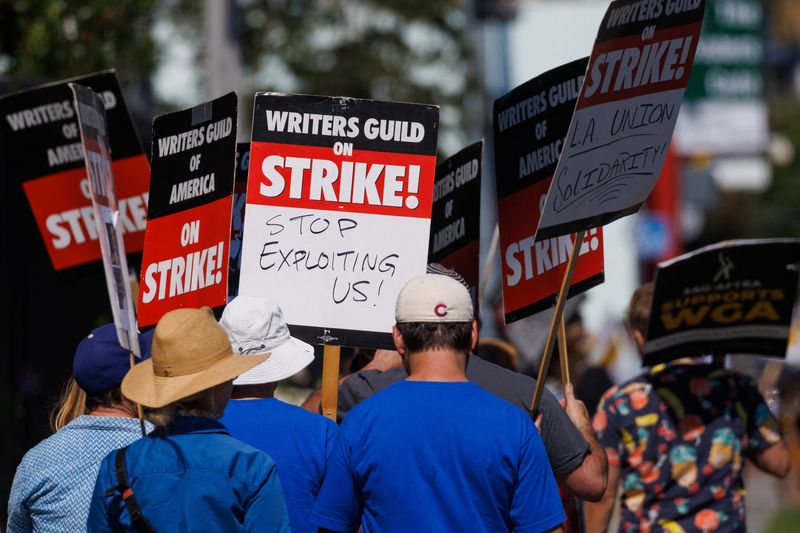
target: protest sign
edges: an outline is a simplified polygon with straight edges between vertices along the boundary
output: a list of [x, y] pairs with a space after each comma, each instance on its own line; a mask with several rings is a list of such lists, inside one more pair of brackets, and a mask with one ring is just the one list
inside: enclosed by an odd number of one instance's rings
[[112, 170], [115, 177], [120, 220], [126, 250], [133, 252], [142, 250], [147, 213], [149, 167], [129, 115], [116, 76], [112, 70], [59, 82], [0, 97], [0, 140], [3, 156], [0, 160], [0, 174], [2, 178], [22, 185], [54, 268], [60, 270], [100, 259], [101, 255], [79, 130], [72, 94], [67, 84], [71, 81], [87, 86], [99, 94], [105, 104], [112, 161]]
[[637, 211], [649, 195], [659, 176], [676, 121], [699, 38], [705, 7], [705, 0], [646, 2], [634, 0], [616, 0], [610, 5], [602, 22], [567, 137], [547, 198], [536, 237], [536, 241], [600, 226]]
[[155, 117], [153, 125], [152, 173], [150, 191], [149, 211], [142, 264], [138, 312], [139, 322], [143, 325], [155, 324], [167, 311], [182, 307], [223, 306], [226, 302], [236, 141], [237, 101], [235, 92], [192, 108]]
[[800, 259], [800, 239], [769, 239], [728, 241], [706, 247], [660, 264], [656, 272], [650, 319], [647, 329], [644, 364], [653, 365], [681, 357], [711, 354], [745, 353], [785, 357], [798, 281], [798, 263]]
[[390, 347], [396, 297], [407, 280], [426, 271], [433, 189], [439, 109], [434, 106], [332, 97], [257, 93], [255, 101], [241, 273], [239, 293], [271, 298], [280, 305], [294, 335], [310, 342], [366, 347]]
[[250, 142], [236, 144], [236, 163], [231, 231], [231, 240], [229, 258], [228, 296], [229, 300], [237, 295], [240, 276], [245, 208], [247, 178], [249, 169], [250, 153]]
[[[524, 318], [554, 305], [564, 276], [575, 236], [565, 235], [534, 243], [542, 206], [555, 170], [586, 69], [587, 61], [585, 57], [549, 71], [517, 87], [494, 102], [494, 143], [504, 311], [506, 324]], [[604, 282], [602, 227], [594, 230], [582, 247], [569, 295], [574, 295]]]
[[435, 179], [428, 261], [432, 263], [438, 263], [457, 272], [469, 285], [473, 301], [477, 302], [477, 289], [479, 281], [480, 224], [480, 200], [483, 140], [465, 148], [437, 166]]
[[69, 86], [73, 93], [83, 150], [96, 229], [101, 250], [112, 313], [120, 345], [141, 358], [136, 320], [132, 301], [130, 280], [115, 189], [115, 182], [112, 169], [111, 151], [104, 103], [98, 94], [82, 85], [70, 83]]

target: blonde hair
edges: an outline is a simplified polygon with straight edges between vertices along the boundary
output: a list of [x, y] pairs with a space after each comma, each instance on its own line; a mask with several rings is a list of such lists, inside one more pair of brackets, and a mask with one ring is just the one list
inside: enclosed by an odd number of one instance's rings
[[149, 409], [145, 410], [145, 418], [157, 427], [166, 427], [171, 423], [179, 412], [190, 412], [198, 410], [202, 401], [209, 393], [211, 389], [208, 389], [159, 408]]
[[86, 402], [87, 397], [85, 392], [80, 387], [72, 375], [64, 385], [58, 402], [54, 406], [50, 414], [49, 424], [52, 431], [56, 432], [78, 417], [87, 413]]

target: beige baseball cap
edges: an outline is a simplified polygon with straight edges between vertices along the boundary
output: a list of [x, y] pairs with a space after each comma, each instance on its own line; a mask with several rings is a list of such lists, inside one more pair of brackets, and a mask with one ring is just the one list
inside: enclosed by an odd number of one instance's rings
[[471, 322], [474, 317], [472, 301], [466, 288], [457, 281], [447, 276], [432, 274], [426, 274], [411, 279], [401, 290], [397, 298], [395, 314], [397, 323], [414, 322]]

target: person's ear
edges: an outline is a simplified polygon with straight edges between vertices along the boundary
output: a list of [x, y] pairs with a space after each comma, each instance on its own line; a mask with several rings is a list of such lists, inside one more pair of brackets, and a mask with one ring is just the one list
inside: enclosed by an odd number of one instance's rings
[[392, 337], [395, 347], [396, 351], [400, 354], [401, 358], [405, 354], [406, 350], [403, 337], [396, 325], [392, 329]]
[[477, 320], [472, 320], [471, 341], [471, 350], [470, 348], [471, 353], [476, 353], [476, 349], [478, 344], [479, 337], [478, 330], [478, 324]]

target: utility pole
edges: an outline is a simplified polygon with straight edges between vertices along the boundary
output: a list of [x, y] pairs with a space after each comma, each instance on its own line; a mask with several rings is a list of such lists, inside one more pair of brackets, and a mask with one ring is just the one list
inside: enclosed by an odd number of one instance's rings
[[231, 91], [236, 91], [239, 98], [238, 115], [238, 136], [240, 140], [249, 138], [249, 122], [246, 118], [250, 109], [250, 103], [244, 96], [242, 88], [242, 73], [240, 43], [238, 21], [238, 6], [236, 0], [205, 0], [204, 7], [204, 26], [207, 46], [205, 56], [207, 78], [206, 83], [208, 98], [215, 98]]

